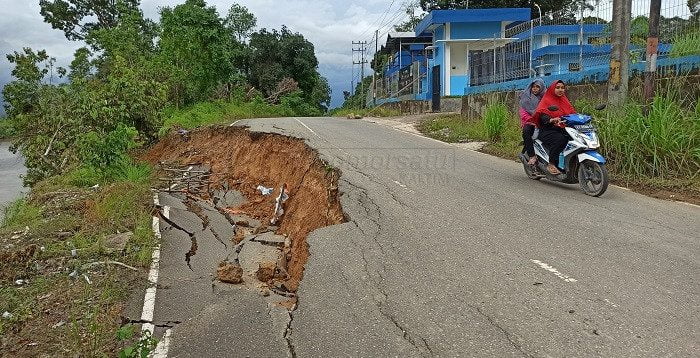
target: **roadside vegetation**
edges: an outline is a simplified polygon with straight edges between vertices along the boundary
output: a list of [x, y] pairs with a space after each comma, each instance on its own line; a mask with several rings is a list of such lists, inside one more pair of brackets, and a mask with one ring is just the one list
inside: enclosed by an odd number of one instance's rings
[[397, 110], [387, 108], [380, 106], [377, 107], [369, 108], [360, 109], [362, 108], [355, 109], [349, 108], [341, 108], [335, 109], [330, 112], [330, 115], [337, 117], [346, 117], [350, 115], [365, 117], [392, 117], [401, 116], [401, 112]]
[[91, 2], [72, 0], [41, 1], [43, 19], [70, 40], [83, 43], [67, 68], [57, 67], [55, 58], [43, 49], [21, 48], [8, 55], [14, 79], [2, 89], [7, 118], [0, 120], [0, 138], [9, 138], [13, 148], [24, 156], [27, 173], [23, 178], [31, 193], [7, 207], [0, 229], [0, 350], [11, 356], [146, 356], [156, 342], [151, 336], [141, 336], [139, 328], [125, 317], [138, 317], [141, 312], [126, 312], [128, 299], [142, 295], [155, 241], [151, 227], [153, 209], [151, 188], [157, 175], [150, 166], [135, 159], [138, 153], [171, 130], [186, 129], [244, 118], [283, 116], [317, 116], [326, 113], [330, 98], [329, 84], [319, 73], [313, 45], [300, 34], [287, 29], [256, 29], [257, 19], [244, 7], [234, 3], [226, 14], [220, 14], [204, 0], [181, 0], [180, 4], [162, 8], [157, 22], [144, 17], [138, 0]]
[[[613, 181], [636, 190], [664, 198], [681, 199], [696, 203], [700, 201], [700, 103], [688, 107], [678, 91], [668, 88], [656, 97], [650, 107], [649, 114], [645, 116], [641, 105], [633, 100], [622, 107], [596, 111], [594, 102], [577, 101], [574, 106], [579, 112], [593, 114], [601, 144], [600, 152], [609, 160], [607, 165]], [[503, 104], [494, 103], [488, 106], [482, 120], [469, 120], [459, 115], [447, 115], [424, 121], [417, 127], [421, 132], [433, 138], [448, 142], [465, 142], [476, 141], [487, 142], [481, 151], [509, 159], [516, 158], [522, 149], [522, 141], [519, 122], [515, 114], [508, 112]]]

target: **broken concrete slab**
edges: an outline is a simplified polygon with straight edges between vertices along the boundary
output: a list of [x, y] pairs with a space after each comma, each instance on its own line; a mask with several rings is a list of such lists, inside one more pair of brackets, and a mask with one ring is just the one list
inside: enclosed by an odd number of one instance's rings
[[283, 247], [287, 239], [287, 237], [283, 235], [278, 235], [273, 232], [266, 232], [261, 234], [256, 235], [252, 240], [253, 241], [268, 245]]
[[239, 192], [235, 190], [215, 190], [213, 194], [213, 201], [217, 207], [222, 208], [231, 207], [235, 207], [240, 205], [246, 202], [246, 198]]
[[186, 198], [184, 194], [178, 193], [172, 193], [159, 192], [158, 195], [159, 202], [161, 206], [168, 206], [172, 208], [175, 208], [183, 210], [187, 209], [183, 202]]
[[239, 261], [244, 271], [254, 276], [257, 271], [261, 262], [276, 262], [280, 251], [278, 248], [266, 245], [253, 241], [247, 241], [243, 246], [239, 255]]
[[233, 290], [230, 295], [222, 295], [216, 303], [211, 303], [197, 315], [181, 323], [174, 328], [168, 356], [175, 357], [193, 356], [220, 357], [285, 357], [288, 353], [286, 342], [283, 337], [286, 327], [282, 312], [272, 311], [265, 300], [261, 300], [259, 295], [253, 291], [241, 290]]
[[238, 214], [237, 215], [233, 215], [231, 216], [234, 221], [238, 225], [252, 228], [256, 228], [261, 226], [261, 222], [258, 220], [246, 215], [242, 215]]

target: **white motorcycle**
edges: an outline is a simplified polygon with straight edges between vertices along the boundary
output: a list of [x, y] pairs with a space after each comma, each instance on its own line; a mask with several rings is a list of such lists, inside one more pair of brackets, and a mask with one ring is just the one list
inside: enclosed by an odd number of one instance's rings
[[[523, 163], [525, 172], [530, 179], [537, 180], [544, 178], [555, 181], [571, 184], [579, 183], [581, 190], [588, 195], [598, 197], [606, 191], [609, 183], [607, 170], [605, 166], [606, 159], [596, 151], [600, 146], [596, 131], [593, 125], [591, 116], [582, 114], [571, 114], [562, 117], [566, 132], [571, 139], [560, 155], [557, 166], [562, 173], [558, 175], [552, 175], [546, 170], [549, 162], [549, 156], [541, 141], [536, 139], [533, 143], [538, 161], [535, 165], [528, 164], [528, 156], [524, 153], [520, 153], [520, 159]], [[557, 107], [549, 107], [551, 111], [556, 111]], [[600, 106], [595, 109], [603, 110], [604, 106]]]

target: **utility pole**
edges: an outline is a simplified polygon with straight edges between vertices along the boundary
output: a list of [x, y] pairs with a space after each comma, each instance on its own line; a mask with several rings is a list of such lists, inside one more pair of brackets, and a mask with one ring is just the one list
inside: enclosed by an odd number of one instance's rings
[[[377, 94], [376, 75], [376, 69], [374, 69], [373, 70], [373, 78], [372, 82], [373, 90], [373, 107], [376, 107]], [[379, 29], [375, 30], [375, 48], [374, 57], [375, 61], [379, 60], [378, 59], [377, 57], [378, 49], [378, 37]], [[376, 61], [374, 67], [375, 65], [375, 68], [379, 65]]]
[[608, 83], [608, 102], [614, 105], [622, 105], [625, 101], [627, 97], [629, 74], [629, 51], [631, 16], [631, 0], [613, 0], [612, 37], [612, 47], [610, 63], [610, 75]]
[[655, 86], [655, 80], [657, 68], [656, 62], [658, 54], [659, 32], [659, 28], [661, 5], [661, 0], [651, 0], [650, 5], [649, 30], [647, 41], [646, 58], [646, 62], [644, 78], [644, 83], [645, 111], [648, 111], [650, 105], [654, 98]]
[[366, 93], [364, 93], [364, 66], [367, 62], [366, 57], [365, 57], [367, 41], [356, 41], [358, 42], [353, 41], [351, 44], [360, 46], [357, 49], [353, 47], [352, 52], [360, 52], [360, 61], [357, 62], [353, 61], [353, 64], [357, 64], [361, 66], [361, 77], [360, 82], [361, 90], [360, 95], [361, 93], [361, 108], [366, 108]]

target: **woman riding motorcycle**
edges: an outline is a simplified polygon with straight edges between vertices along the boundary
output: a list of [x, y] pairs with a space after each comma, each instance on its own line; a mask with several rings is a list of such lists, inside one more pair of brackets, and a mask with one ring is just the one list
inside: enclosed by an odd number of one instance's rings
[[529, 159], [528, 164], [533, 165], [536, 163], [536, 159], [533, 141], [533, 137], [537, 124], [532, 118], [544, 94], [544, 81], [540, 79], [536, 79], [524, 90], [521, 93], [519, 97], [519, 112], [521, 120], [522, 136], [524, 144], [524, 149], [527, 154]]
[[[553, 82], [547, 90], [539, 104], [533, 116], [539, 125], [540, 132], [538, 137], [548, 151], [549, 155], [549, 163], [547, 169], [551, 175], [555, 175], [562, 174], [557, 167], [559, 156], [566, 146], [570, 138], [564, 129], [565, 125], [561, 118], [562, 116], [577, 113], [564, 93], [566, 90], [564, 81], [558, 80]], [[556, 111], [550, 110], [550, 107], [557, 107]]]

